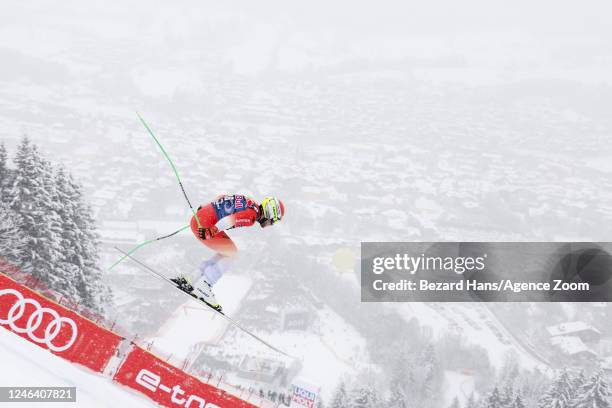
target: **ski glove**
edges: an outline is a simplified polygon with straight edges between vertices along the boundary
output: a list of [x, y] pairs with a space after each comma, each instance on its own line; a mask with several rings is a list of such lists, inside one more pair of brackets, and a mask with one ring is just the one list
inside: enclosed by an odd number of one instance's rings
[[198, 234], [200, 238], [200, 239], [205, 240], [212, 239], [219, 231], [217, 227], [213, 226], [209, 228], [198, 228]]

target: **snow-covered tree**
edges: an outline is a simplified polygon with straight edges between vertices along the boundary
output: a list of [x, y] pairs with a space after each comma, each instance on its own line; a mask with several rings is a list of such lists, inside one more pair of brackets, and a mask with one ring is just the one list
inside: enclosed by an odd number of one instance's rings
[[78, 288], [79, 292], [83, 294], [84, 304], [93, 309], [102, 310], [105, 304], [109, 303], [112, 295], [109, 289], [103, 284], [102, 279], [103, 274], [98, 265], [99, 255], [98, 251], [99, 245], [99, 240], [91, 208], [84, 201], [80, 185], [70, 176], [68, 176], [66, 188], [65, 192], [67, 197], [74, 206], [72, 216], [75, 230], [73, 236], [77, 244], [76, 246], [74, 262], [81, 268], [83, 279], [82, 286]]
[[572, 408], [571, 402], [573, 393], [573, 385], [571, 380], [567, 371], [562, 371], [553, 382], [547, 392], [543, 395], [538, 404], [540, 408]]
[[333, 396], [331, 400], [330, 408], [350, 408], [345, 382], [341, 381]]
[[31, 271], [33, 275], [45, 282], [53, 289], [65, 295], [70, 299], [99, 312], [111, 296], [109, 290], [101, 282], [102, 274], [97, 265], [98, 257], [98, 240], [95, 230], [95, 224], [88, 206], [84, 203], [80, 186], [62, 169], [55, 171], [49, 162], [43, 159], [37, 148], [30, 143], [29, 139], [24, 137], [17, 149], [10, 193], [11, 201], [9, 205], [20, 221], [20, 227], [26, 242], [20, 264]]
[[51, 173], [47, 163], [40, 156], [36, 148], [31, 145], [29, 139], [24, 138], [18, 148], [15, 160], [14, 180], [11, 189], [11, 207], [20, 217], [22, 221], [22, 229], [27, 241], [22, 264], [30, 266], [32, 274], [55, 287], [67, 286], [67, 281], [58, 283], [57, 263], [61, 258], [61, 244], [57, 234], [59, 227], [58, 218], [52, 206], [53, 194], [49, 190]]
[[6, 197], [8, 189], [9, 182], [9, 178], [8, 157], [7, 150], [2, 142], [0, 145], [0, 202], [8, 203], [8, 198]]
[[474, 393], [472, 392], [468, 398], [467, 402], [466, 400], [465, 408], [476, 408], [477, 406], [477, 402]]
[[504, 363], [500, 371], [499, 379], [498, 380], [500, 384], [505, 384], [506, 392], [508, 388], [514, 388], [515, 384], [520, 372], [518, 364], [519, 360], [515, 351], [506, 353], [504, 357]]
[[414, 382], [411, 378], [410, 366], [405, 352], [401, 351], [393, 361], [390, 370], [390, 396], [387, 403], [387, 407], [407, 408], [409, 405], [407, 400], [407, 396], [413, 394], [409, 392], [408, 387], [412, 386]]
[[577, 396], [573, 403], [572, 408], [608, 408], [612, 407], [612, 403], [610, 401], [610, 391], [609, 386], [602, 372], [600, 371], [592, 376], [577, 392]]
[[405, 393], [404, 393], [402, 388], [394, 387], [391, 390], [391, 394], [386, 405], [390, 408], [408, 408], [407, 398]]
[[579, 390], [587, 383], [588, 379], [585, 374], [584, 370], [580, 370], [580, 371], [572, 375], [570, 375], [570, 381], [572, 389], [571, 398], [572, 399], [573, 399], [578, 395], [576, 395], [578, 391]]
[[526, 406], [524, 403], [520, 394], [517, 394], [511, 406], [513, 408], [526, 408]]
[[26, 244], [26, 240], [24, 235], [20, 229], [20, 225], [21, 221], [19, 215], [12, 211], [7, 204], [0, 202], [0, 257], [16, 265], [19, 265], [23, 256]]
[[436, 397], [436, 392], [439, 388], [442, 380], [442, 372], [435, 348], [434, 348], [433, 344], [428, 344], [424, 349], [419, 359], [419, 369], [417, 372], [419, 375], [420, 392], [423, 399], [431, 399]]
[[531, 408], [537, 407], [541, 399], [544, 392], [547, 391], [551, 384], [551, 381], [549, 377], [541, 372], [537, 368], [530, 372], [522, 372], [515, 382], [517, 392], [520, 392], [522, 401], [525, 405]]
[[506, 380], [509, 382], [504, 386], [504, 390], [500, 394], [501, 399], [501, 403], [503, 407], [510, 407], [512, 406], [515, 399], [515, 393], [513, 388], [510, 383], [514, 383], [514, 380]]
[[58, 191], [54, 171], [50, 162], [42, 158], [35, 145], [33, 149], [35, 157], [39, 157], [42, 163], [43, 177], [43, 189], [51, 200], [37, 203], [44, 212], [44, 224], [42, 224], [42, 232], [45, 239], [45, 244], [40, 247], [50, 264], [49, 275], [46, 280], [54, 290], [56, 290], [73, 300], [77, 301], [81, 301], [81, 297], [76, 283], [78, 282], [78, 272], [77, 268], [66, 268], [66, 248], [62, 239], [63, 229], [64, 225], [60, 214], [66, 203], [62, 202], [58, 199]]
[[378, 407], [382, 405], [378, 394], [374, 388], [368, 385], [369, 386], [365, 386], [357, 387], [351, 392], [349, 397], [350, 403], [350, 408], [365, 408]]
[[64, 169], [60, 168], [55, 175], [55, 187], [53, 190], [54, 195], [55, 211], [58, 217], [60, 227], [58, 233], [63, 251], [59, 266], [64, 276], [70, 276], [74, 292], [72, 295], [75, 301], [84, 301], [88, 296], [85, 279], [83, 272], [83, 260], [80, 255], [83, 242], [83, 236], [76, 223], [77, 203], [72, 200], [73, 195]]
[[486, 400], [485, 407], [488, 408], [504, 408], [504, 406], [501, 395], [499, 391], [498, 387], [495, 387], [491, 393], [489, 395]]

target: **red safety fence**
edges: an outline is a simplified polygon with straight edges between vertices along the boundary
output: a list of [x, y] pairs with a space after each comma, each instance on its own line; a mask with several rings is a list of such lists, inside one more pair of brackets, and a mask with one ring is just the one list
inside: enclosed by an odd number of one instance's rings
[[[80, 364], [94, 371], [108, 375], [107, 367], [119, 367], [113, 377], [114, 381], [144, 394], [159, 404], [168, 407], [180, 406], [198, 408], [255, 408], [256, 406], [212, 385], [205, 383], [132, 343], [128, 350], [124, 350], [120, 345], [124, 338], [113, 332], [104, 328], [74, 311], [26, 287], [0, 272], [0, 326], [68, 361]], [[22, 272], [9, 270], [12, 276]], [[43, 293], [51, 291], [43, 287]], [[109, 364], [114, 355], [113, 364]]]
[[83, 365], [97, 372], [102, 372], [115, 352], [122, 338], [118, 335], [97, 325], [74, 312], [23, 286], [0, 272], [0, 326], [45, 349], [69, 361]]
[[162, 406], [171, 407], [178, 406], [204, 408], [255, 408], [255, 406], [210, 385], [206, 384], [135, 345], [113, 378], [115, 381], [142, 393]]

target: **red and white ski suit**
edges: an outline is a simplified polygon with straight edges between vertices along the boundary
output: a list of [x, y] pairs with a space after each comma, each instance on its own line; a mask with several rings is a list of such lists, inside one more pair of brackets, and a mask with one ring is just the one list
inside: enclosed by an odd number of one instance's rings
[[198, 224], [195, 217], [192, 217], [190, 226], [193, 233], [202, 243], [214, 251], [223, 256], [232, 257], [237, 254], [237, 247], [224, 230], [240, 227], [246, 227], [254, 225], [259, 216], [259, 204], [249, 197], [242, 195], [222, 195], [217, 197], [215, 201], [202, 206], [197, 210], [196, 214], [202, 228], [210, 228], [214, 226], [220, 231], [213, 238], [204, 240], [200, 238], [198, 230]]

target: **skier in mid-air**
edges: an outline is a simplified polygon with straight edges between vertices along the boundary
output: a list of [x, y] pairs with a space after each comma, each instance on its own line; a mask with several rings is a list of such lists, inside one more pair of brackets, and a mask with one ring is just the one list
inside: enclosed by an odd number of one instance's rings
[[284, 215], [284, 204], [278, 198], [268, 196], [259, 204], [249, 197], [242, 195], [223, 195], [217, 197], [213, 202], [199, 207], [196, 213], [199, 221], [192, 217], [190, 226], [195, 236], [205, 245], [216, 252], [214, 256], [202, 262], [197, 269], [188, 274], [180, 274], [171, 280], [177, 284], [179, 288], [199, 298], [218, 311], [222, 310], [213, 293], [212, 287], [221, 277], [228, 268], [230, 262], [237, 254], [237, 247], [225, 231], [233, 228], [253, 226], [257, 221], [262, 228], [273, 225], [281, 220]]

